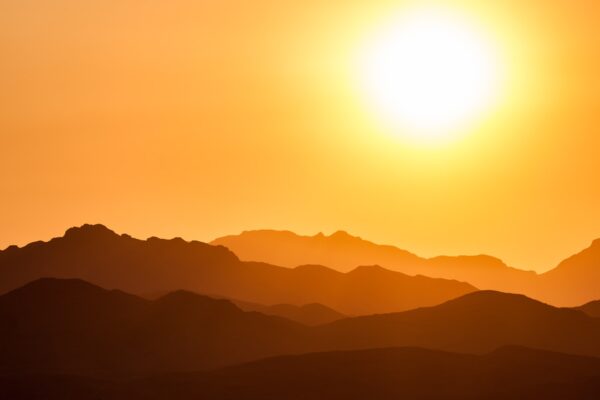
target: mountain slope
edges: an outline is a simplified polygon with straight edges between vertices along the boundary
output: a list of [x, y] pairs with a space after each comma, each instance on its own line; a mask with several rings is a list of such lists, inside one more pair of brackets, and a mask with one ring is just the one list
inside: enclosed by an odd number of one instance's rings
[[427, 259], [423, 263], [423, 274], [427, 276], [454, 279], [471, 283], [479, 288], [484, 289], [527, 294], [533, 284], [534, 286], [538, 275], [534, 272], [521, 270], [507, 266], [504, 262], [497, 258], [486, 255], [478, 255], [474, 256], [439, 256]]
[[592, 317], [596, 318], [600, 318], [600, 300], [596, 300], [585, 304], [576, 308], [576, 309], [581, 311]]
[[36, 242], [22, 248], [12, 247], [0, 252], [0, 293], [16, 288], [28, 282], [44, 277], [79, 278], [107, 288], [114, 288], [137, 294], [167, 292], [180, 289], [262, 304], [284, 304], [299, 305], [319, 303], [349, 315], [355, 315], [399, 311], [421, 306], [434, 305], [475, 290], [473, 286], [455, 281], [408, 276], [374, 267], [361, 269], [344, 274], [321, 266], [304, 266], [293, 269], [262, 263], [242, 262], [230, 251], [224, 247], [177, 239], [167, 240], [155, 238], [140, 240], [117, 234], [102, 225], [87, 225], [69, 229], [63, 237], [53, 239], [48, 242]]
[[[317, 303], [313, 303], [302, 305], [282, 304], [266, 305], [208, 294], [206, 295], [210, 297], [228, 300], [238, 307], [242, 310], [248, 312], [259, 312], [263, 314], [277, 316], [291, 320], [305, 325], [314, 326], [329, 323], [344, 318], [349, 317], [327, 306]], [[155, 300], [169, 293], [167, 292], [143, 295], [143, 297], [150, 300]]]
[[597, 239], [587, 248], [563, 261], [555, 268], [541, 275], [537, 287], [537, 296], [542, 299], [552, 299], [553, 301], [566, 306], [576, 306], [600, 298], [600, 239]]
[[320, 325], [336, 321], [348, 317], [320, 303], [313, 303], [300, 306], [285, 304], [277, 304], [270, 306], [259, 304], [232, 300], [232, 302], [244, 311], [254, 311], [269, 315], [279, 316], [297, 322], [307, 325], [312, 326]]

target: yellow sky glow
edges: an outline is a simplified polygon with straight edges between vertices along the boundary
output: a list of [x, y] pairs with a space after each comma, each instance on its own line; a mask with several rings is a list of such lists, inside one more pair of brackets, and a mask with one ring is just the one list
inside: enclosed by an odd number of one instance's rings
[[[517, 267], [545, 270], [600, 236], [599, 134], [600, 96], [600, 3], [551, 0], [484, 2], [472, 0], [424, 1], [292, 1], [253, 0], [141, 2], [137, 1], [13, 0], [0, 4], [0, 88], [0, 199], [0, 247], [52, 237], [72, 225], [97, 221], [137, 236], [175, 236], [203, 240], [254, 228], [290, 229], [306, 235], [343, 229], [378, 242], [394, 244], [425, 256], [440, 254], [493, 254]], [[460, 63], [446, 63], [464, 83], [444, 80], [446, 100], [435, 99], [432, 108], [421, 107], [433, 94], [416, 100], [417, 108], [394, 109], [402, 124], [391, 123], [365, 88], [365, 75], [359, 72], [365, 44], [384, 31], [390, 20], [413, 10], [441, 7], [458, 16], [458, 38], [467, 30], [467, 47], [489, 49], [489, 56], [466, 50]], [[451, 103], [470, 81], [459, 68], [499, 57], [501, 84], [489, 92], [470, 86], [470, 106]], [[427, 115], [437, 115], [436, 132], [452, 132], [442, 147], [425, 145], [403, 134], [428, 121]], [[481, 74], [479, 82], [495, 82], [496, 73], [486, 67], [468, 71], [468, 75]], [[402, 85], [406, 75], [392, 76], [391, 88]], [[420, 97], [419, 85], [402, 102]], [[448, 38], [450, 47], [466, 41]], [[393, 89], [382, 97], [399, 95]], [[457, 109], [446, 115], [449, 103]], [[388, 79], [376, 84], [385, 88]]]
[[428, 145], [436, 145], [453, 139], [462, 134], [497, 102], [501, 92], [503, 68], [499, 50], [491, 40], [486, 40], [486, 32], [471, 23], [468, 19], [451, 9], [441, 8], [418, 8], [402, 10], [383, 25], [366, 45], [360, 57], [367, 101], [371, 102], [371, 108], [389, 122], [402, 135]]

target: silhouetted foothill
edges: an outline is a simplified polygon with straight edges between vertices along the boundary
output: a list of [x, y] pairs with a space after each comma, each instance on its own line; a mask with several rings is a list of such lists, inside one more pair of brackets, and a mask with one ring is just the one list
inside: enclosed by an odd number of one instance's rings
[[592, 317], [599, 318], [600, 318], [600, 300], [596, 300], [575, 308], [583, 312]]
[[116, 290], [107, 290], [77, 279], [42, 279], [0, 296], [0, 373], [24, 373], [72, 374], [102, 377], [205, 370], [264, 358], [269, 356], [324, 351], [410, 346], [451, 351], [482, 354], [506, 345], [516, 345], [582, 355], [600, 356], [600, 319], [592, 318], [577, 310], [555, 308], [522, 296], [488, 291], [472, 293], [437, 306], [398, 313], [339, 319], [332, 323], [310, 327], [287, 319], [256, 312], [245, 312], [227, 300], [211, 298], [180, 290], [151, 301]]
[[40, 279], [0, 297], [0, 373], [65, 373], [94, 376], [109, 376], [172, 371], [194, 371], [262, 358], [270, 355], [299, 352], [309, 345], [303, 340], [307, 327], [282, 318], [242, 311], [229, 301], [214, 299], [183, 291], [176, 291], [151, 302], [119, 291], [109, 291], [77, 279]]

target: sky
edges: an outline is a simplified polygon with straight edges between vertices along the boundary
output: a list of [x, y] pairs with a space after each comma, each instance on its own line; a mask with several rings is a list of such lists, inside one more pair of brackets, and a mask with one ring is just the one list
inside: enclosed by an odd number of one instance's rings
[[[536, 0], [412, 2], [364, 0], [344, 1], [288, 0], [150, 1], [116, 0], [5, 0], [0, 3], [0, 200], [0, 248], [61, 235], [70, 226], [96, 222], [135, 236], [181, 237], [208, 241], [222, 235], [263, 228], [284, 229], [306, 234], [344, 230], [375, 242], [393, 244], [423, 256], [491, 253], [514, 267], [545, 271], [600, 237], [600, 25], [600, 4], [594, 1]], [[360, 67], [366, 42], [388, 19], [410, 7], [443, 6], [465, 15], [490, 42], [506, 74], [497, 102], [455, 140], [427, 146], [406, 138], [399, 129], [383, 123], [361, 85]]]

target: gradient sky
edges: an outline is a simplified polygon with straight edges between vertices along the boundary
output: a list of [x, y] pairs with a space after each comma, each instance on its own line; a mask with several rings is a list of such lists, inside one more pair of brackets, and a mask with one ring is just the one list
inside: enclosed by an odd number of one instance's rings
[[0, 3], [0, 181], [0, 248], [59, 235], [69, 226], [96, 221], [138, 237], [157, 236], [205, 240], [248, 229], [275, 228], [311, 234], [342, 229], [377, 242], [394, 244], [424, 256], [443, 254], [492, 254], [517, 267], [542, 271], [553, 267], [563, 258], [583, 248], [600, 235], [600, 4], [595, 1], [539, 0], [486, 2], [462, 0], [440, 2], [466, 14], [493, 39], [509, 73], [502, 102], [460, 140], [440, 147], [424, 147], [402, 140], [376, 118], [357, 84], [356, 58], [361, 44], [391, 13], [400, 13], [409, 2], [365, 0], [345, 1], [288, 0], [150, 1], [117, 0], [5, 0]]

